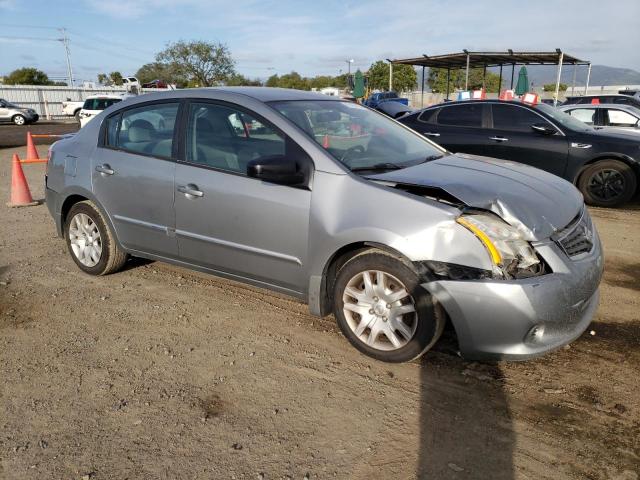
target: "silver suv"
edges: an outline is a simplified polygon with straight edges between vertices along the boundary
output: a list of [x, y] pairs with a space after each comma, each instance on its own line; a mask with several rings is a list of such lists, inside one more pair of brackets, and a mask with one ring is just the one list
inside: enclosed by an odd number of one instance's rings
[[3, 99], [0, 99], [0, 122], [10, 122], [20, 126], [26, 124], [38, 122], [39, 116], [34, 109], [19, 106], [11, 103]]
[[506, 161], [451, 153], [383, 115], [359, 105], [308, 92], [265, 88], [221, 88], [173, 91], [128, 99], [105, 110], [74, 136], [53, 144], [46, 179], [47, 205], [76, 265], [88, 274], [102, 275], [118, 271], [130, 255], [164, 261], [282, 292], [306, 301], [315, 315], [334, 315], [344, 335], [359, 350], [382, 361], [399, 362], [419, 357], [436, 342], [448, 320], [453, 324], [464, 357], [522, 359], [537, 356], [572, 341], [586, 329], [597, 308], [603, 264], [600, 241], [579, 192], [567, 181], [538, 169]]

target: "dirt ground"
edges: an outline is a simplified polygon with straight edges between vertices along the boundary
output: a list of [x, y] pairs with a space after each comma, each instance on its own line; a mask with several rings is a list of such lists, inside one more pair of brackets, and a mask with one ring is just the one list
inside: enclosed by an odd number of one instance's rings
[[[356, 352], [340, 334], [333, 319], [310, 317], [306, 305], [272, 293], [163, 264], [133, 260], [123, 272], [98, 279], [85, 275], [74, 265], [44, 206], [14, 209], [3, 206], [9, 195], [11, 150], [0, 150], [0, 461], [1, 479], [304, 479], [597, 479], [638, 480], [640, 473], [640, 213], [638, 206], [620, 210], [591, 210], [607, 252], [601, 304], [591, 329], [569, 347], [537, 360], [519, 363], [478, 364], [457, 358], [451, 337], [419, 361], [398, 365], [379, 363]], [[35, 199], [43, 196], [43, 165], [25, 166]]]

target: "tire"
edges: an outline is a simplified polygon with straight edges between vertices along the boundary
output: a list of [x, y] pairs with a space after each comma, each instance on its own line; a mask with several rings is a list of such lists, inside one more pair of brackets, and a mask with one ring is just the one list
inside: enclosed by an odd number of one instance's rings
[[[432, 347], [441, 335], [444, 327], [445, 318], [441, 307], [435, 303], [430, 294], [420, 286], [419, 276], [408, 262], [378, 249], [372, 249], [359, 253], [347, 261], [337, 274], [333, 292], [334, 313], [341, 331], [353, 346], [363, 353], [378, 360], [395, 363], [410, 361], [420, 356]], [[365, 272], [372, 272], [369, 277], [373, 283], [368, 296], [364, 278]], [[383, 276], [384, 288], [380, 288], [380, 272]], [[394, 299], [406, 294], [400, 301]], [[396, 336], [396, 344], [390, 339]], [[372, 337], [375, 330], [380, 333]], [[348, 305], [345, 309], [345, 299]]]
[[26, 119], [23, 115], [19, 114], [17, 114], [12, 117], [12, 121], [15, 125], [22, 126], [26, 124]]
[[585, 199], [586, 203], [593, 206], [606, 207], [614, 207], [628, 202], [633, 196], [636, 190], [637, 184], [637, 178], [630, 166], [618, 160], [609, 159], [595, 162], [594, 164], [588, 166], [581, 174], [578, 182], [578, 187]]
[[91, 201], [83, 201], [73, 205], [68, 214], [65, 221], [64, 235], [70, 255], [78, 267], [83, 271], [91, 275], [106, 275], [120, 270], [124, 265], [127, 259], [127, 255], [116, 242], [113, 233], [107, 225], [102, 215]]

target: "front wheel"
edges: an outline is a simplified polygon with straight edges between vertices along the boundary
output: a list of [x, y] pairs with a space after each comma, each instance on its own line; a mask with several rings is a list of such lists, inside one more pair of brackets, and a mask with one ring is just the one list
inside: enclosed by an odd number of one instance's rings
[[26, 123], [26, 119], [23, 115], [17, 114], [12, 119], [13, 123], [16, 125], [21, 126], [25, 124]]
[[372, 249], [359, 254], [345, 263], [338, 273], [334, 287], [334, 313], [342, 332], [352, 345], [365, 354], [382, 361], [391, 362], [404, 362], [417, 358], [433, 346], [442, 333], [444, 325], [444, 316], [440, 307], [433, 300], [429, 293], [421, 287], [419, 277], [409, 264], [381, 250]]
[[633, 196], [636, 190], [637, 182], [636, 176], [630, 166], [618, 160], [602, 160], [588, 166], [581, 175], [578, 183], [578, 187], [585, 199], [586, 203], [593, 206], [606, 207], [614, 207], [628, 202]]
[[104, 275], [118, 271], [126, 263], [127, 255], [119, 246], [101, 214], [95, 206], [89, 201], [84, 201], [73, 205], [67, 216], [65, 224], [65, 237], [71, 257], [80, 269], [91, 275]]

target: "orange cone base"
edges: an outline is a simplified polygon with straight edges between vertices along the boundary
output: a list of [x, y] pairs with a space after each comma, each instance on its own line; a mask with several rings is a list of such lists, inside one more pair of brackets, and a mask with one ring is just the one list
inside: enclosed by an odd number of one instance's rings
[[33, 202], [16, 204], [9, 203], [11, 202], [6, 203], [6, 206], [12, 208], [26, 207], [31, 206], [35, 206], [40, 205], [41, 202], [39, 201], [31, 201]]

